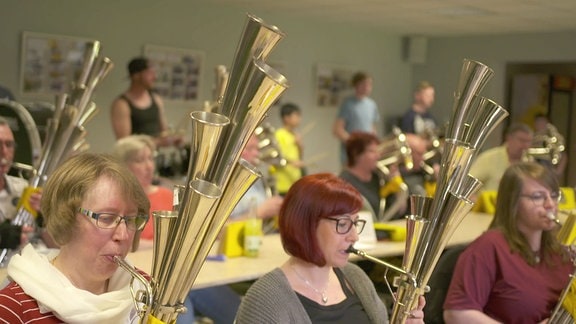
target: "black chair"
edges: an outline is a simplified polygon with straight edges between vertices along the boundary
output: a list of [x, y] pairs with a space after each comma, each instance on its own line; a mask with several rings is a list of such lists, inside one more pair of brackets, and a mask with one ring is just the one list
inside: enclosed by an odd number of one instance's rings
[[430, 287], [430, 292], [426, 294], [426, 305], [424, 309], [424, 315], [425, 323], [430, 324], [443, 324], [443, 305], [452, 277], [454, 268], [460, 254], [468, 245], [457, 245], [444, 251], [439, 260], [434, 271], [431, 276], [428, 284]]

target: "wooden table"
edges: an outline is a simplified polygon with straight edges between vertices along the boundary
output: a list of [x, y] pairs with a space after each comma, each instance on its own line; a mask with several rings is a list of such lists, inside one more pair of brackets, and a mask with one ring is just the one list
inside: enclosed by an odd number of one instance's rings
[[[257, 279], [285, 262], [288, 258], [281, 245], [279, 234], [264, 236], [259, 256], [255, 258], [243, 257], [228, 258], [224, 261], [205, 261], [192, 289], [202, 288]], [[464, 219], [453, 235], [447, 246], [469, 243], [487, 229], [492, 217], [491, 215], [475, 213], [469, 213]], [[377, 257], [403, 256], [406, 242], [391, 242], [385, 241], [376, 243], [375, 247], [365, 250], [368, 254]], [[151, 272], [152, 258], [153, 254], [152, 249], [148, 248], [129, 254], [127, 258], [137, 267], [149, 273]], [[6, 277], [6, 268], [1, 268], [0, 273], [0, 281]], [[391, 222], [395, 225], [403, 224], [404, 220]], [[359, 258], [353, 254], [352, 259]]]
[[[192, 289], [196, 289], [256, 279], [284, 263], [288, 258], [281, 245], [279, 234], [273, 234], [264, 236], [259, 256], [255, 258], [243, 257], [228, 258], [224, 261], [205, 261]], [[487, 229], [492, 218], [489, 214], [469, 213], [464, 219], [453, 235], [447, 246], [469, 243]], [[385, 241], [376, 243], [375, 247], [364, 250], [369, 254], [376, 257], [382, 257], [403, 256], [406, 242], [395, 242]], [[141, 269], [150, 273], [152, 260], [152, 249], [147, 249], [128, 254], [128, 259]], [[404, 224], [404, 219], [390, 223], [399, 224]], [[350, 259], [358, 259], [353, 254]]]

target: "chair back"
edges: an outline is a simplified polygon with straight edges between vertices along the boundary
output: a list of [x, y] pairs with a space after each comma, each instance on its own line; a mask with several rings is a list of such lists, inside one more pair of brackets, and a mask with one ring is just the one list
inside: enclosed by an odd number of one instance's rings
[[424, 317], [427, 324], [443, 324], [443, 304], [449, 288], [455, 266], [459, 256], [468, 245], [458, 245], [445, 250], [441, 256], [434, 271], [431, 276], [428, 284], [430, 287], [430, 291], [426, 296], [426, 305], [424, 309]]

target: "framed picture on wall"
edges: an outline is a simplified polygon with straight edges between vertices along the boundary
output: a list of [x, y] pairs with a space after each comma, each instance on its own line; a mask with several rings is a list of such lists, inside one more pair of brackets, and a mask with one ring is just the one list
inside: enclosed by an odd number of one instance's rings
[[84, 38], [28, 32], [24, 32], [22, 38], [20, 88], [21, 93], [25, 95], [31, 94], [35, 95], [50, 94], [55, 94], [68, 92], [72, 81], [77, 79], [81, 71], [83, 59], [84, 50], [87, 43], [94, 40]]
[[203, 52], [193, 50], [152, 45], [145, 45], [144, 50], [144, 56], [148, 58], [156, 68], [157, 79], [155, 83], [155, 91], [166, 100], [187, 101], [198, 101], [200, 94], [204, 56]]
[[316, 102], [318, 107], [339, 107], [344, 98], [345, 98], [353, 93], [353, 89], [351, 82], [352, 77], [355, 72], [353, 68], [338, 66], [323, 64], [318, 64], [316, 67]]

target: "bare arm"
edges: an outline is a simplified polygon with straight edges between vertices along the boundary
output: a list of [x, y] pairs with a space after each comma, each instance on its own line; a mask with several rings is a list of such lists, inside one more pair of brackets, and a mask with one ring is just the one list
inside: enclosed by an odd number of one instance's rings
[[132, 129], [130, 115], [130, 109], [128, 104], [125, 99], [117, 98], [113, 103], [111, 109], [111, 121], [114, 132], [117, 140], [118, 139], [131, 135]]
[[161, 97], [153, 93], [154, 98], [159, 110], [159, 115], [160, 133], [159, 137], [155, 139], [156, 145], [159, 146], [169, 146], [174, 145], [179, 146], [183, 141], [182, 134], [172, 134], [169, 129], [167, 120], [165, 112], [165, 107], [163, 101]]
[[419, 170], [424, 160], [423, 158], [425, 153], [427, 152], [427, 141], [418, 135], [409, 133], [405, 135], [409, 147], [411, 148], [413, 161], [415, 170]]
[[476, 324], [476, 323], [480, 324], [501, 323], [496, 321], [485, 314], [477, 310], [469, 310], [445, 310], [443, 314], [444, 319], [447, 324], [456, 323]]
[[[256, 212], [256, 218], [262, 219], [266, 219], [272, 217], [277, 216], [279, 212], [283, 199], [282, 197], [278, 196], [272, 196], [264, 201], [257, 207]], [[245, 220], [251, 217], [249, 210], [248, 212], [237, 217], [229, 221], [234, 221]]]
[[347, 131], [345, 129], [345, 123], [344, 119], [340, 118], [337, 118], [333, 126], [333, 133], [341, 142], [345, 142], [348, 139], [349, 135]]
[[559, 161], [555, 169], [556, 173], [558, 176], [562, 176], [566, 168], [568, 161], [568, 157], [566, 153], [564, 152], [561, 156]]
[[159, 113], [160, 133], [162, 134], [168, 131], [168, 124], [165, 113], [164, 103], [161, 97], [155, 94], [153, 94], [154, 100], [156, 103], [158, 107]]

